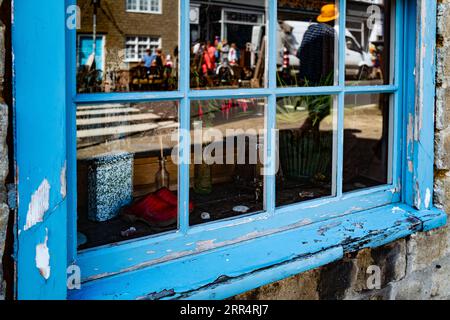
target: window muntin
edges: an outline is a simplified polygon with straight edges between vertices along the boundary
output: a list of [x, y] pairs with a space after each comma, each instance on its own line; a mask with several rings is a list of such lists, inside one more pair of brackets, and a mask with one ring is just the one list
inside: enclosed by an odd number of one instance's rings
[[157, 50], [161, 47], [162, 42], [160, 37], [142, 36], [126, 36], [126, 53], [125, 57], [126, 61], [131, 62], [139, 62], [143, 60], [145, 56], [147, 50], [150, 50], [151, 54], [156, 54]]
[[168, 2], [170, 9], [162, 14], [138, 14], [134, 12], [161, 12], [162, 1], [151, 0], [130, 0], [125, 2], [119, 1], [105, 0], [93, 2], [89, 0], [78, 0], [77, 4], [80, 9], [81, 23], [77, 33], [82, 41], [77, 41], [77, 75], [76, 79], [77, 93], [81, 94], [98, 93], [157, 91], [174, 91], [178, 89], [179, 75], [179, 28], [180, 24], [179, 7], [179, 0], [172, 0]]
[[141, 1], [137, 0], [126, 0], [126, 9], [132, 11], [134, 11], [138, 9], [138, 3]]
[[243, 1], [243, 0], [233, 1], [233, 4], [227, 5], [220, 1], [210, 1], [207, 5], [202, 1], [191, 0], [191, 5], [198, 14], [198, 19], [191, 20], [190, 28], [191, 50], [191, 79], [190, 86], [194, 89], [206, 89], [210, 88], [227, 89], [252, 88], [263, 88], [267, 86], [266, 66], [267, 58], [266, 11], [267, 7], [266, 0]]
[[[363, 201], [353, 194], [342, 194], [347, 192], [343, 185], [343, 161], [344, 151], [341, 143], [344, 138], [344, 113], [345, 97], [352, 94], [371, 92], [375, 93], [379, 91], [398, 98], [399, 94], [399, 85], [389, 85], [365, 88], [356, 86], [350, 87], [345, 86], [345, 73], [338, 70], [345, 70], [345, 60], [343, 59], [346, 43], [342, 36], [336, 49], [340, 52], [336, 75], [338, 76], [337, 85], [333, 86], [313, 88], [309, 87], [292, 87], [276, 88], [276, 67], [274, 50], [270, 45], [267, 49], [267, 66], [273, 66], [266, 69], [267, 77], [266, 85], [269, 90], [248, 90], [244, 87], [223, 87], [222, 93], [218, 91], [199, 90], [189, 91], [189, 63], [181, 67], [180, 72], [185, 75], [186, 80], [180, 84], [180, 92], [147, 95], [147, 94], [133, 96], [115, 95], [120, 100], [147, 100], [156, 101], [170, 97], [181, 102], [180, 113], [180, 125], [186, 130], [190, 129], [189, 118], [186, 106], [192, 106], [192, 102], [200, 100], [237, 100], [243, 97], [251, 99], [267, 99], [265, 122], [265, 128], [269, 131], [276, 128], [276, 104], [277, 100], [287, 96], [294, 96], [301, 97], [313, 95], [332, 95], [336, 104], [334, 108], [335, 127], [336, 131], [333, 169], [337, 172], [331, 173], [335, 180], [335, 185], [331, 185], [330, 193], [331, 197], [312, 199], [315, 208], [319, 209], [321, 219], [331, 215], [329, 210], [323, 209], [338, 201], [344, 206], [352, 207], [346, 213], [358, 210], [367, 209], [392, 202], [399, 201], [398, 189], [390, 184], [397, 184], [398, 178], [387, 179], [388, 183], [382, 185], [378, 188], [361, 190], [365, 195], [373, 200], [372, 202]], [[309, 200], [296, 205], [284, 206], [276, 202], [277, 198], [276, 193], [280, 189], [277, 184], [276, 177], [264, 176], [264, 211], [261, 215], [257, 213], [252, 215], [256, 219], [261, 216], [281, 215], [305, 208], [311, 205]], [[189, 190], [189, 185], [193, 182], [189, 178], [189, 164], [181, 163], [179, 169], [179, 190]], [[190, 208], [185, 204], [179, 213], [179, 229], [185, 232], [190, 228], [195, 229], [194, 222], [189, 223], [189, 214]], [[268, 136], [264, 144], [265, 150], [269, 155], [275, 147], [270, 146], [275, 139]], [[188, 191], [179, 192], [180, 203], [188, 204]], [[270, 43], [276, 43], [276, 32], [272, 30], [266, 30], [266, 35], [269, 39], [275, 39]], [[345, 14], [340, 14], [339, 28], [343, 29], [345, 25]], [[78, 95], [78, 101], [90, 101], [88, 95]], [[307, 210], [302, 212], [301, 219], [314, 215]], [[185, 151], [190, 149], [190, 145], [182, 142], [180, 147]], [[190, 32], [182, 27], [182, 34], [192, 34], [192, 24], [190, 24]], [[395, 162], [389, 159], [388, 169], [390, 173]], [[182, 41], [181, 45], [185, 55], [189, 48]], [[228, 225], [217, 222], [218, 230]], [[99, 102], [103, 99], [99, 96], [91, 99]], [[230, 5], [229, 11], [236, 10], [236, 5]], [[392, 99], [391, 104], [395, 103], [391, 108], [398, 104], [398, 100]], [[396, 130], [391, 129], [390, 134], [394, 136]], [[189, 12], [186, 6], [183, 12]], [[245, 221], [254, 221], [252, 217]], [[192, 0], [191, 4], [199, 5]], [[271, 25], [276, 25], [272, 19]], [[318, 219], [316, 215], [312, 220]], [[341, 7], [344, 1], [340, 1]], [[393, 72], [393, 64], [390, 71]], [[192, 17], [188, 15], [192, 22]], [[266, 15], [267, 19], [271, 15]], [[395, 158], [395, 154], [390, 157]], [[349, 201], [350, 197], [354, 200]]]
[[162, 0], [127, 0], [126, 3], [126, 10], [132, 12], [153, 13], [161, 13]]
[[[154, 102], [89, 105], [80, 105], [77, 109], [77, 148], [78, 216], [79, 248], [84, 249], [173, 230], [177, 228], [177, 208], [178, 168], [172, 157], [172, 150], [177, 145], [179, 124], [178, 109], [178, 102], [174, 101]], [[148, 195], [159, 190], [159, 194], [149, 197]], [[142, 215], [135, 214], [138, 209]]]

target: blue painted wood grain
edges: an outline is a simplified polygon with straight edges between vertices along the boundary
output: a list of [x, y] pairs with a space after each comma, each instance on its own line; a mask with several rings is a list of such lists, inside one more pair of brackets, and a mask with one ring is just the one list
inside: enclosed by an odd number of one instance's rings
[[[64, 169], [66, 165], [66, 101], [65, 10], [64, 1], [47, 1], [44, 6], [41, 2], [31, 0], [14, 1], [12, 31], [14, 62], [14, 91], [15, 173], [18, 192], [18, 217], [16, 225], [17, 243], [17, 299], [66, 299], [67, 223], [67, 208], [64, 194], [60, 187], [65, 183]], [[37, 245], [44, 243], [47, 236], [50, 259], [50, 276], [46, 280], [37, 268], [36, 257]], [[24, 228], [32, 210], [45, 210], [41, 223], [38, 218], [35, 225], [29, 224], [30, 228]], [[50, 188], [48, 202], [46, 198], [46, 185], [45, 180]], [[35, 192], [43, 185], [43, 190], [39, 195]]]
[[[41, 5], [31, 0], [15, 1], [13, 32], [15, 87], [14, 115], [16, 172], [19, 196], [17, 231], [18, 298], [66, 298], [66, 264], [75, 260], [82, 270], [83, 290], [70, 292], [70, 298], [164, 298], [164, 293], [170, 292], [169, 298], [223, 298], [342, 257], [341, 253], [384, 244], [418, 231], [426, 231], [446, 224], [446, 214], [432, 207], [433, 159], [433, 131], [435, 28], [436, 3], [421, 0], [418, 11], [413, 1], [397, 1], [395, 67], [397, 75], [392, 85], [344, 87], [345, 73], [341, 71], [338, 85], [334, 87], [302, 88], [276, 88], [276, 47], [268, 47], [268, 88], [229, 90], [189, 90], [188, 1], [181, 1], [181, 51], [180, 90], [173, 92], [108, 93], [75, 95], [75, 31], [65, 31], [65, 11], [64, 1], [52, 2]], [[342, 130], [344, 94], [393, 93], [395, 98], [393, 147], [396, 152], [392, 158], [393, 180], [390, 184], [346, 194], [337, 191], [338, 196], [274, 209], [275, 179], [266, 177], [266, 201], [270, 201], [266, 212], [192, 227], [188, 227], [189, 169], [186, 164], [179, 167], [180, 191], [180, 230], [172, 233], [76, 252], [76, 137], [75, 114], [76, 104], [165, 100], [180, 100], [180, 118], [183, 129], [190, 126], [189, 104], [192, 99], [251, 97], [267, 97], [268, 101], [266, 124], [268, 128], [275, 128], [275, 98], [282, 96], [327, 94], [339, 96], [340, 139], [337, 146], [342, 146]], [[49, 208], [42, 221], [28, 230], [24, 229], [31, 198], [45, 178], [50, 184]], [[44, 242], [47, 236], [49, 245], [51, 275], [46, 281], [35, 266], [36, 245]], [[268, 1], [269, 44], [275, 45], [276, 1]], [[61, 193], [61, 173], [67, 163], [69, 203]], [[186, 140], [181, 145], [181, 156], [189, 160], [190, 142]], [[339, 65], [344, 68], [345, 43], [341, 41]], [[342, 153], [338, 160], [337, 178], [342, 176]], [[340, 18], [340, 28], [344, 28], [345, 12]], [[416, 33], [406, 31], [415, 27], [421, 32]], [[341, 11], [345, 8], [345, 0], [340, 0]], [[404, 178], [401, 185], [397, 179], [402, 173]], [[73, 4], [75, 0], [66, 0], [65, 5]], [[405, 55], [405, 64], [399, 61]]]
[[[195, 297], [210, 298], [225, 298], [279, 279], [342, 258], [344, 252], [352, 252], [365, 248], [383, 245], [423, 229], [423, 221], [417, 217], [422, 214], [406, 205], [391, 205], [370, 210], [301, 227], [278, 231], [271, 235], [262, 235], [249, 241], [244, 239], [233, 245], [212, 250], [216, 240], [194, 243], [190, 249], [194, 250], [202, 246], [211, 249], [201, 253], [182, 256], [162, 263], [84, 283], [80, 290], [70, 292], [70, 299], [143, 299], [166, 298], [170, 299]], [[434, 209], [434, 220], [446, 219], [445, 213]], [[223, 285], [224, 291], [220, 291]]]

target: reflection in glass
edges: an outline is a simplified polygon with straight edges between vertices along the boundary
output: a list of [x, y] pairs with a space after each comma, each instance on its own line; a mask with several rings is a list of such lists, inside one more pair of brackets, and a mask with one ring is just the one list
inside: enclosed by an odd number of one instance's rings
[[334, 138], [333, 111], [334, 100], [332, 96], [302, 96], [300, 97], [286, 97], [277, 99], [277, 127], [279, 131], [278, 148], [280, 164], [276, 178], [276, 206], [282, 206], [331, 195], [333, 192], [333, 152]]
[[389, 183], [388, 182], [389, 135], [389, 94], [361, 94], [359, 95], [350, 95], [346, 96], [345, 105], [344, 128], [344, 148], [343, 191], [345, 192]]
[[78, 214], [79, 248], [83, 249], [149, 235], [175, 229], [177, 225], [177, 166], [171, 155], [178, 139], [178, 103], [169, 101], [164, 102], [90, 105], [77, 106], [77, 150]]
[[279, 87], [294, 86], [329, 86], [334, 84], [337, 73], [337, 45], [338, 35], [337, 31], [339, 14], [337, 1], [325, 1], [321, 0], [305, 1], [295, 1], [279, 0], [278, 6], [277, 51], [277, 81]]
[[391, 0], [370, 1], [352, 0], [347, 2], [346, 41], [346, 77], [347, 85], [376, 85], [389, 84], [390, 80], [390, 61], [391, 9]]
[[190, 180], [191, 184], [190, 197], [192, 211], [190, 215], [190, 221], [191, 225], [257, 212], [263, 210], [264, 188], [263, 164], [264, 152], [265, 99], [243, 99], [211, 100], [191, 101], [191, 130], [192, 154], [190, 168]]
[[200, 89], [216, 87], [225, 88], [257, 88], [266, 86], [266, 74], [265, 70], [267, 46], [266, 37], [266, 0], [258, 0], [208, 1], [209, 2], [192, 0], [190, 4], [190, 29], [191, 51], [190, 67], [191, 71], [191, 88]]
[[178, 86], [178, 78], [179, 0], [154, 1], [146, 0], [78, 0], [77, 4], [80, 8], [81, 21], [80, 28], [77, 32], [77, 93], [112, 92], [177, 90]]

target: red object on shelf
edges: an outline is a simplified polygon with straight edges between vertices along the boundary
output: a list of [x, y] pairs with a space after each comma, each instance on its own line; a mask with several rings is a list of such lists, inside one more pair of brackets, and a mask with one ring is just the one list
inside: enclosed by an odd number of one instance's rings
[[[175, 194], [167, 188], [163, 188], [154, 193], [159, 197], [164, 200], [168, 203], [176, 207], [178, 202], [177, 195]], [[194, 206], [192, 202], [190, 202], [189, 205], [189, 212], [192, 212], [194, 208]]]
[[[177, 196], [167, 188], [162, 188], [156, 192], [148, 195], [136, 202], [132, 205], [124, 210], [123, 217], [132, 222], [137, 221], [141, 221], [150, 225], [151, 226], [167, 226], [176, 223], [178, 207], [177, 202]], [[189, 208], [191, 212], [194, 207], [191, 202]]]

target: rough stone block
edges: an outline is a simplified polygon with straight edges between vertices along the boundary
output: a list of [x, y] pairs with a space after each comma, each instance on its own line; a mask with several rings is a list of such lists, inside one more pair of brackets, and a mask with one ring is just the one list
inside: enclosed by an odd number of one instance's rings
[[270, 284], [261, 287], [240, 295], [234, 297], [235, 300], [316, 300], [320, 298], [317, 290], [318, 280], [320, 273], [318, 269], [316, 269]]
[[432, 299], [441, 300], [449, 300], [450, 298], [450, 256], [445, 257], [445, 258], [438, 261], [430, 267], [434, 269], [432, 273], [431, 296]]
[[393, 288], [391, 296], [391, 299], [396, 300], [426, 300], [430, 298], [431, 294], [431, 282], [432, 272], [429, 270], [424, 270], [407, 276], [405, 279], [400, 282], [392, 284]]
[[445, 256], [446, 252], [448, 252], [448, 245], [447, 228], [441, 228], [441, 229], [430, 231], [431, 232], [413, 234], [407, 242], [407, 273], [410, 273], [425, 269], [429, 267], [438, 260]]

